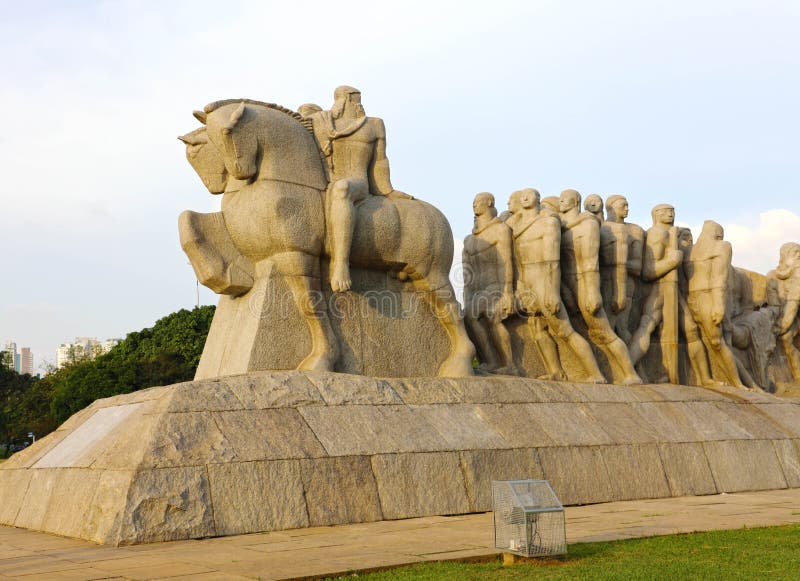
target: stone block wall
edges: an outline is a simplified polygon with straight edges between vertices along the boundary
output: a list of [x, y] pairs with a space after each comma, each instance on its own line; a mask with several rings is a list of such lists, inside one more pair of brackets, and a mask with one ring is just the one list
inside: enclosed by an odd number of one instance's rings
[[58, 430], [0, 465], [0, 523], [112, 544], [127, 544], [380, 520], [486, 511], [491, 509], [491, 479], [546, 478], [565, 504], [800, 487], [800, 401], [758, 393], [664, 385], [628, 387], [547, 382], [518, 378], [422, 378], [382, 379], [333, 373], [265, 372], [158, 387], [98, 401], [69, 419]]

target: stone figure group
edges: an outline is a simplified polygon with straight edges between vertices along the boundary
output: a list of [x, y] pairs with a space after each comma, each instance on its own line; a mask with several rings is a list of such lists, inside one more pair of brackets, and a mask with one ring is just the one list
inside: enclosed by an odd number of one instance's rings
[[[483, 191], [474, 197], [474, 228], [463, 244], [464, 309], [468, 332], [477, 348], [480, 371], [501, 374], [530, 374], [533, 368], [541, 378], [560, 380], [569, 378], [565, 368], [569, 362], [576, 380], [598, 383], [609, 381], [627, 385], [645, 382], [689, 383], [702, 386], [729, 385], [745, 389], [773, 387], [773, 374], [769, 370], [778, 338], [793, 382], [800, 382], [800, 352], [795, 341], [800, 333], [800, 245], [792, 243], [782, 247], [779, 267], [766, 277], [732, 266], [732, 245], [724, 239], [723, 227], [706, 220], [696, 243], [689, 229], [675, 226], [675, 208], [665, 203], [652, 208], [652, 226], [648, 229], [626, 222], [630, 207], [624, 195], [610, 195], [604, 202], [598, 194], [588, 195], [581, 210], [581, 195], [573, 189], [564, 190], [559, 197], [542, 197], [537, 190], [529, 188], [511, 193], [507, 210], [498, 216], [494, 195]], [[524, 353], [529, 344], [539, 365], [526, 365]]]
[[[766, 276], [733, 267], [731, 246], [718, 223], [706, 221], [695, 244], [690, 230], [675, 226], [675, 208], [665, 203], [652, 208], [653, 225], [646, 230], [628, 222], [629, 204], [623, 195], [583, 197], [573, 188], [545, 198], [532, 188], [512, 192], [507, 210], [499, 214], [493, 195], [484, 191], [473, 198], [474, 228], [464, 243], [463, 264], [466, 274], [463, 313], [449, 279], [455, 242], [447, 219], [436, 207], [394, 188], [391, 181], [383, 120], [366, 115], [358, 89], [338, 86], [330, 110], [307, 102], [296, 112], [273, 103], [242, 99], [215, 101], [193, 115], [203, 125], [180, 138], [186, 145], [187, 159], [212, 194], [222, 194], [221, 211], [207, 214], [185, 211], [179, 219], [180, 239], [200, 282], [222, 295], [197, 372], [198, 378], [260, 370], [293, 369], [383, 374], [471, 376], [476, 353], [480, 372], [631, 385], [647, 381], [770, 388], [774, 382], [800, 382], [800, 308], [800, 244], [783, 246], [778, 267]], [[389, 291], [403, 305], [421, 296], [426, 311], [385, 317], [364, 298], [371, 291]], [[340, 296], [364, 307], [354, 321], [334, 320], [331, 306]], [[291, 298], [292, 314], [277, 319], [274, 297], [278, 291]]]

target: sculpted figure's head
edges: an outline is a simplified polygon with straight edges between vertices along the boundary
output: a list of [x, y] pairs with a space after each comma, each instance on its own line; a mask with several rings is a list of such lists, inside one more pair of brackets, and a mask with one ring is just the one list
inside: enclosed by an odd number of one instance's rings
[[800, 264], [800, 245], [795, 242], [788, 242], [781, 247], [780, 256], [780, 266], [784, 268], [792, 268]]
[[312, 103], [306, 103], [298, 107], [298, 111], [303, 117], [308, 118], [315, 113], [322, 111], [322, 107], [316, 104]]
[[681, 227], [678, 232], [678, 242], [680, 249], [686, 249], [691, 248], [694, 244], [693, 235], [690, 229]]
[[365, 111], [361, 103], [361, 93], [358, 89], [348, 86], [340, 86], [335, 89], [334, 94], [334, 104], [331, 109], [332, 116], [337, 119], [343, 116], [357, 117], [361, 117], [365, 116]]
[[605, 207], [607, 218], [608, 220], [613, 222], [618, 221], [622, 222], [626, 218], [628, 217], [629, 211], [629, 205], [627, 199], [623, 196], [614, 194], [608, 197], [605, 203]]
[[597, 194], [590, 194], [585, 200], [584, 205], [584, 209], [589, 212], [595, 215], [602, 217], [603, 213], [603, 201], [601, 197]]
[[547, 196], [541, 200], [541, 210], [554, 216], [558, 216], [560, 212], [560, 201], [559, 197], [555, 196]]
[[559, 209], [561, 213], [565, 213], [575, 208], [580, 208], [581, 198], [580, 193], [573, 189], [567, 189], [563, 191], [562, 190], [559, 201]]
[[186, 157], [190, 164], [197, 173], [210, 193], [219, 194], [225, 191], [228, 179], [228, 175], [223, 158], [218, 149], [209, 142], [205, 127], [202, 127], [178, 138], [186, 144]]
[[706, 220], [703, 225], [700, 236], [701, 239], [708, 240], [724, 240], [724, 228], [719, 224], [710, 220]]
[[520, 200], [521, 206], [525, 209], [539, 209], [541, 196], [537, 190], [533, 188], [527, 188], [520, 191]]
[[675, 211], [673, 206], [668, 204], [659, 204], [654, 207], [651, 213], [654, 225], [659, 224], [667, 226], [674, 226]]
[[521, 189], [513, 192], [509, 197], [508, 206], [510, 213], [514, 214], [522, 210], [523, 207], [521, 201], [522, 193]]
[[489, 213], [493, 218], [497, 213], [495, 206], [495, 198], [491, 193], [485, 192], [481, 192], [476, 195], [473, 202], [473, 211], [475, 216], [482, 216]]

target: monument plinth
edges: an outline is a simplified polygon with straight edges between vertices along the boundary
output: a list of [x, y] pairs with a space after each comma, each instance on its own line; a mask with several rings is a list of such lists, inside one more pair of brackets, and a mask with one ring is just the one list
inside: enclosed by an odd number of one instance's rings
[[71, 418], [55, 432], [0, 465], [0, 523], [110, 544], [126, 544], [491, 510], [491, 480], [546, 478], [566, 504], [800, 487], [800, 403], [728, 388], [712, 391], [695, 387], [660, 385], [630, 387], [548, 382], [522, 378], [426, 378], [378, 379], [337, 373], [297, 371], [241, 375], [154, 388], [98, 401]]

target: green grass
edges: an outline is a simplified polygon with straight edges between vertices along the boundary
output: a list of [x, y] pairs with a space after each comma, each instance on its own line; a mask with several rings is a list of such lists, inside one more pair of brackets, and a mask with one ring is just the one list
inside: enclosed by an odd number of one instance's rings
[[511, 580], [524, 579], [615, 579], [620, 580], [643, 579], [666, 579], [673, 581], [680, 579], [779, 579], [793, 580], [800, 579], [800, 525], [674, 535], [601, 543], [582, 543], [570, 545], [568, 555], [561, 559], [542, 560], [535, 564], [523, 563], [503, 568], [499, 560], [487, 563], [468, 563], [446, 562], [422, 564], [369, 574], [354, 574], [350, 576], [371, 581], [394, 580], [425, 580], [456, 579], [460, 581], [491, 579]]

